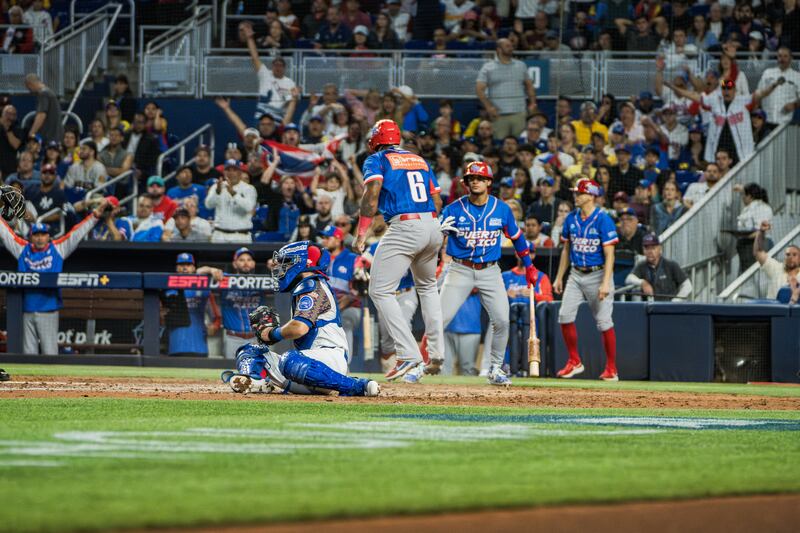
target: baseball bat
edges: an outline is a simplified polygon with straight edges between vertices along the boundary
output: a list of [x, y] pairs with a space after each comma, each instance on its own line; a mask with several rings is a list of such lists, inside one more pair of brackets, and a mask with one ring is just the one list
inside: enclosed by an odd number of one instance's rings
[[528, 342], [528, 352], [529, 374], [530, 377], [540, 377], [540, 350], [538, 336], [536, 331], [534, 287], [531, 287], [529, 295], [530, 323], [530, 330]]
[[372, 323], [368, 303], [363, 308], [362, 320], [363, 342], [363, 347], [366, 360], [372, 359], [373, 346], [372, 343]]

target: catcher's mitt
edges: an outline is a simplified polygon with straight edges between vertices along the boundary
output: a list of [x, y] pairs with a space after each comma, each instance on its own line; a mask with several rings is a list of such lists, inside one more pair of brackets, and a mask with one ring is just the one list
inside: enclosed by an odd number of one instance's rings
[[0, 190], [0, 214], [5, 220], [10, 222], [20, 218], [25, 214], [25, 200], [23, 196], [16, 187], [1, 185]]
[[249, 314], [249, 319], [251, 328], [256, 334], [258, 341], [265, 344], [273, 344], [275, 343], [262, 340], [261, 332], [268, 328], [274, 328], [280, 326], [280, 319], [278, 314], [274, 309], [269, 306], [264, 305], [257, 308]]

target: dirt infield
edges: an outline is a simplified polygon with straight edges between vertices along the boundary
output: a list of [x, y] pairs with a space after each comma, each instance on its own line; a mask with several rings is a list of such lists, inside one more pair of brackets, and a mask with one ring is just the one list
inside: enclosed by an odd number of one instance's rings
[[161, 378], [125, 378], [57, 377], [49, 378], [22, 376], [14, 376], [12, 381], [0, 383], [0, 398], [102, 397], [121, 398], [151, 398], [193, 400], [293, 401], [367, 402], [389, 404], [414, 404], [452, 406], [562, 407], [567, 408], [647, 408], [800, 410], [800, 398], [770, 397], [733, 394], [663, 392], [647, 391], [562, 388], [544, 386], [499, 388], [490, 386], [382, 384], [381, 396], [377, 398], [344, 398], [332, 396], [296, 396], [273, 394], [234, 394], [222, 383]]
[[551, 507], [517, 510], [504, 510], [419, 516], [342, 520], [266, 526], [217, 527], [206, 529], [156, 530], [160, 533], [257, 533], [315, 533], [323, 529], [326, 533], [349, 533], [353, 531], [380, 531], [384, 533], [397, 533], [409, 531], [443, 533], [465, 533], [495, 531], [538, 531], [552, 533], [580, 531], [590, 531], [594, 533], [675, 532], [732, 533], [761, 531], [774, 533], [795, 532], [800, 518], [800, 495], [772, 495], [678, 501]]

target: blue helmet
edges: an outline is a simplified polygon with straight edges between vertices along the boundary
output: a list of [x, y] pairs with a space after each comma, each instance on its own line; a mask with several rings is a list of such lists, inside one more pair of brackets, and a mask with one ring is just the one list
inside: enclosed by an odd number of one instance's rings
[[307, 241], [300, 241], [286, 245], [274, 253], [273, 258], [272, 276], [277, 280], [280, 292], [288, 292], [299, 280], [299, 275], [304, 272], [316, 272], [324, 275], [330, 263], [330, 253]]

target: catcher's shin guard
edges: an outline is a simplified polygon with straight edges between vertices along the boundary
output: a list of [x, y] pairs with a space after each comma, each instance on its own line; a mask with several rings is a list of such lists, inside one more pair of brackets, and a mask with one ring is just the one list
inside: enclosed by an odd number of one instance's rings
[[350, 377], [340, 374], [321, 362], [306, 356], [295, 350], [285, 353], [282, 370], [285, 377], [310, 388], [337, 390], [341, 396], [364, 396], [369, 380]]

